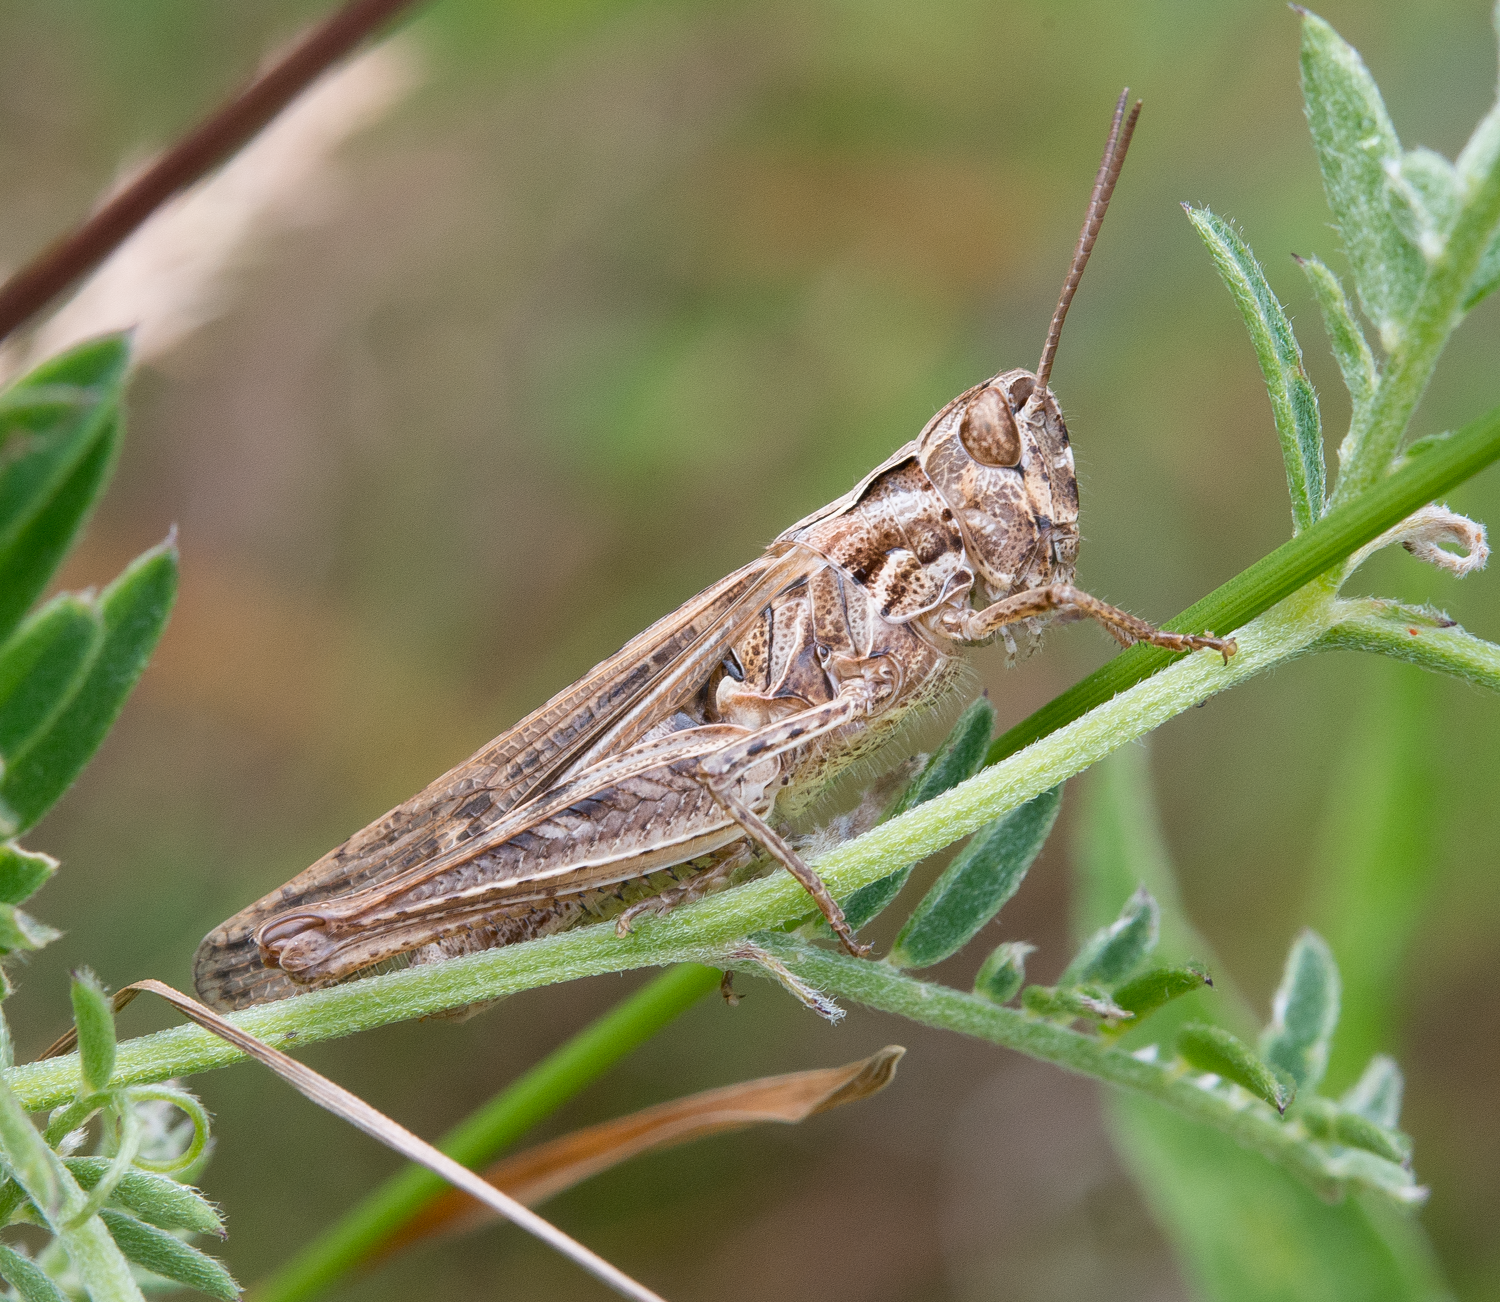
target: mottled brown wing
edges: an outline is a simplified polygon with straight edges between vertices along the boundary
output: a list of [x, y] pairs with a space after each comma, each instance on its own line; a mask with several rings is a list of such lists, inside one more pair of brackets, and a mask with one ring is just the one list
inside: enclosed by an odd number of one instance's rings
[[621, 650], [428, 787], [330, 851], [301, 874], [232, 917], [205, 937], [195, 956], [195, 985], [202, 999], [217, 1007], [241, 1007], [297, 992], [281, 972], [263, 967], [254, 939], [255, 929], [278, 913], [382, 882], [439, 855], [456, 840], [476, 835], [571, 773], [629, 747], [650, 727], [689, 700], [745, 627], [779, 591], [800, 576], [808, 561], [803, 553], [775, 551], [729, 575], [627, 643]]

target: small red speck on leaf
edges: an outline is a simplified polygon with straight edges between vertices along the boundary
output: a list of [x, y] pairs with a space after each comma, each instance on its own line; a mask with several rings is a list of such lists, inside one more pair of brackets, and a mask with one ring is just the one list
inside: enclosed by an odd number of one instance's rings
[[1419, 630], [1414, 627], [1409, 627], [1408, 631], [1411, 636], [1415, 637], [1419, 635]]

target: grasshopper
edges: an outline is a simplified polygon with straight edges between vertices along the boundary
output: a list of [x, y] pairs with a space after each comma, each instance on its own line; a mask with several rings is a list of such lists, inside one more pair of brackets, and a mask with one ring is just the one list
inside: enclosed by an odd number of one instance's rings
[[1233, 654], [1233, 640], [1164, 632], [1071, 586], [1079, 538], [1077, 482], [1067, 430], [1048, 381], [1063, 323], [1103, 219], [1141, 106], [1126, 112], [1128, 90], [1119, 99], [1083, 225], [1036, 371], [1007, 370], [960, 394], [850, 492], [784, 531], [759, 557], [681, 606], [463, 763], [210, 933], [194, 958], [199, 995], [218, 1008], [237, 1008], [343, 980], [380, 964], [437, 961], [615, 915], [622, 932], [638, 917], [699, 897], [766, 853], [797, 877], [850, 954], [867, 955], [831, 894], [777, 827], [808, 806], [836, 775], [891, 740], [914, 713], [929, 712], [961, 689], [965, 648], [1001, 638], [1014, 656], [1013, 630], [1023, 626], [1033, 643], [1049, 618], [1094, 618], [1120, 642]]

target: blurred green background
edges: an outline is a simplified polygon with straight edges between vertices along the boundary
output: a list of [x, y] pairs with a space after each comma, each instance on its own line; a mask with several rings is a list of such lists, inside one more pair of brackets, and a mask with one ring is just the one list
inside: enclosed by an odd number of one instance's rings
[[[1278, 0], [945, 4], [549, 3], [436, 0], [400, 37], [416, 90], [346, 146], [293, 214], [238, 249], [211, 320], [140, 371], [121, 468], [65, 584], [101, 583], [177, 522], [183, 549], [182, 597], [153, 667], [91, 769], [29, 842], [65, 863], [35, 911], [69, 933], [22, 972], [9, 1010], [23, 1054], [35, 1053], [67, 1020], [67, 968], [87, 961], [113, 985], [151, 974], [184, 988], [203, 932], [458, 760], [886, 456], [954, 392], [998, 369], [1034, 365], [1120, 85], [1145, 97], [1141, 127], [1053, 372], [1077, 448], [1083, 503], [1082, 585], [1153, 620], [1166, 618], [1282, 541], [1291, 527], [1269, 408], [1239, 319], [1177, 203], [1187, 199], [1235, 217], [1295, 317], [1335, 446], [1348, 408], [1292, 251], [1339, 260], [1300, 106], [1296, 20]], [[738, 1009], [707, 1001], [553, 1119], [550, 1133], [737, 1078], [848, 1061], [892, 1040], [911, 1049], [891, 1090], [794, 1130], [750, 1132], [633, 1163], [550, 1204], [556, 1221], [673, 1299], [1177, 1299], [1187, 1286], [1105, 1139], [1092, 1086], [1003, 1052], [857, 1010], [833, 1031], [768, 986], [751, 982]], [[1333, 655], [1295, 665], [1173, 722], [1154, 738], [1154, 774], [1188, 909], [1263, 1013], [1295, 929], [1310, 921], [1333, 941], [1357, 1008], [1332, 1070], [1340, 1087], [1377, 1047], [1403, 1061], [1419, 1172], [1434, 1192], [1423, 1219], [1460, 1298], [1500, 1298], [1500, 956], [1500, 879], [1494, 842], [1500, 701], [1394, 664]], [[113, 178], [188, 127], [323, 7], [182, 0], [13, 0], [0, 11], [0, 263], [13, 267], [83, 213]], [[220, 1123], [206, 1188], [230, 1217], [225, 1256], [242, 1282], [259, 1279], [396, 1165], [391, 1155], [244, 1066], [195, 1081]], [[529, 993], [467, 1022], [399, 1026], [309, 1052], [309, 1061], [432, 1137], [642, 979], [639, 975]], [[1495, 51], [1485, 4], [1335, 2], [1319, 10], [1367, 57], [1405, 142], [1455, 153], [1492, 96]], [[513, 1230], [497, 1229], [413, 1253], [344, 1287], [338, 1297], [598, 1297], [596, 1286]], [[1500, 303], [1486, 302], [1458, 333], [1418, 419], [1422, 433], [1456, 426], [1499, 401]], [[994, 650], [975, 659], [1005, 727], [1111, 654], [1098, 630], [1070, 625], [1013, 671]], [[1048, 981], [1065, 964], [1071, 793], [1049, 849], [990, 936], [1036, 941], [1035, 978]], [[1455, 583], [1401, 554], [1379, 558], [1351, 587], [1441, 604], [1477, 634], [1500, 639], [1495, 573]], [[1500, 476], [1493, 471], [1452, 497], [1455, 509], [1500, 520]], [[987, 945], [937, 973], [965, 986]], [[125, 1033], [163, 1023], [138, 1003]]]

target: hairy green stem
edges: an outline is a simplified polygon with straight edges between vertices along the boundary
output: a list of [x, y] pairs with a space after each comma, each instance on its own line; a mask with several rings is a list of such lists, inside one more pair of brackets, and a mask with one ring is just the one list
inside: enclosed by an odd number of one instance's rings
[[[1363, 1162], [1351, 1169], [1312, 1142], [1300, 1126], [1283, 1121], [1261, 1104], [1241, 1105], [1220, 1092], [1203, 1089], [1170, 1064], [1139, 1057], [1058, 1024], [941, 985], [922, 982], [881, 963], [868, 963], [781, 936], [758, 936], [773, 956], [817, 989], [927, 1025], [979, 1038], [1072, 1071], [1155, 1099], [1179, 1112], [1228, 1134], [1238, 1142], [1293, 1172], [1327, 1197], [1339, 1197], [1350, 1184], [1366, 1186], [1403, 1201], [1418, 1201], [1423, 1195], [1400, 1168], [1388, 1162], [1379, 1168]], [[748, 961], [739, 966], [752, 973], [756, 966]]]

